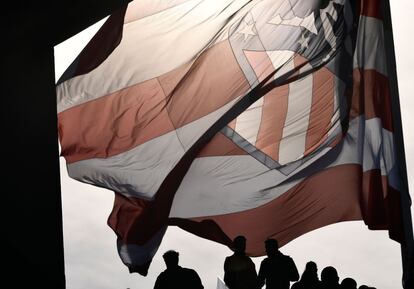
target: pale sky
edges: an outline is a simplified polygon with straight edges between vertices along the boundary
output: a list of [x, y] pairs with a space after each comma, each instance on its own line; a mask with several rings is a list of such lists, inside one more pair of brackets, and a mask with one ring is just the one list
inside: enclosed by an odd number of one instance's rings
[[[193, 268], [198, 272], [206, 289], [216, 289], [217, 276], [223, 278], [223, 266], [224, 258], [232, 253], [227, 247], [195, 236], [175, 227], [169, 227], [159, 250], [152, 263], [147, 278], [135, 273], [130, 274], [119, 258], [116, 248], [116, 236], [105, 223], [112, 208], [113, 192], [72, 180], [68, 177], [64, 159], [61, 157], [61, 170], [63, 213], [66, 284], [66, 289], [149, 289], [153, 287], [157, 275], [166, 268], [161, 255], [170, 248], [180, 252], [180, 265]], [[401, 289], [401, 256], [399, 244], [389, 239], [386, 231], [369, 231], [363, 223], [358, 221], [341, 223], [328, 226], [303, 235], [281, 248], [282, 252], [291, 256], [302, 274], [306, 262], [311, 260], [317, 263], [319, 271], [330, 265], [337, 268], [340, 279], [351, 277], [357, 281], [358, 286], [363, 284], [374, 286], [378, 289]], [[414, 188], [414, 106], [414, 87], [411, 83], [414, 79], [414, 42], [412, 38], [412, 19], [414, 19], [414, 4], [412, 0], [391, 1], [398, 77], [409, 184], [412, 192]], [[103, 22], [101, 21], [55, 47], [56, 79], [60, 76], [91, 38]], [[253, 258], [257, 271], [263, 257]]]

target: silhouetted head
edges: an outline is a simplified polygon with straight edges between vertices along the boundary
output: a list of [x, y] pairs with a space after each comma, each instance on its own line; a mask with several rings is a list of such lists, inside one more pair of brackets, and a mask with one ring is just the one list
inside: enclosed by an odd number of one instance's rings
[[318, 279], [317, 270], [317, 266], [315, 262], [311, 261], [310, 261], [308, 262], [307, 262], [306, 266], [301, 278], [302, 281], [308, 283], [312, 283], [316, 282], [320, 279]]
[[342, 280], [340, 288], [343, 289], [357, 289], [357, 282], [352, 278], [346, 278]]
[[236, 237], [235, 238], [233, 241], [234, 248], [236, 253], [245, 253], [246, 245], [246, 238], [244, 236], [240, 235]]
[[275, 254], [278, 250], [279, 248], [278, 241], [275, 239], [267, 239], [265, 242], [265, 246], [266, 252], [268, 256]]
[[370, 288], [366, 285], [361, 285], [361, 287], [360, 285], [358, 289], [368, 289]]
[[337, 271], [334, 267], [330, 266], [328, 266], [323, 269], [321, 273], [321, 281], [325, 284], [327, 285], [338, 284], [339, 278], [337, 272]]
[[315, 262], [311, 261], [307, 262], [305, 267], [305, 271], [315, 272], [316, 274], [317, 270], [317, 264]]
[[167, 267], [167, 269], [173, 268], [178, 266], [179, 258], [179, 253], [173, 250], [169, 250], [163, 254], [163, 258], [165, 263]]

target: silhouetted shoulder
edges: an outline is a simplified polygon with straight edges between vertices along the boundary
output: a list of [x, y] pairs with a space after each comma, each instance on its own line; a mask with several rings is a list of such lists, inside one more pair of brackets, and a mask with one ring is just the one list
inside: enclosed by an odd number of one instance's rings
[[162, 272], [158, 275], [158, 276], [155, 283], [154, 288], [155, 289], [160, 289], [165, 288], [168, 283], [168, 278], [166, 270]]
[[161, 272], [157, 278], [158, 279], [164, 279], [165, 278], [167, 274], [167, 270], [163, 270], [165, 271]]
[[195, 270], [190, 268], [186, 268], [185, 267], [181, 268], [184, 269], [182, 270], [189, 274], [197, 274]]
[[287, 259], [285, 260], [293, 261], [293, 258], [291, 256], [281, 253], [280, 253], [282, 258]]
[[265, 265], [264, 266], [268, 264], [269, 262], [269, 258], [266, 258], [261, 261], [261, 265]]
[[202, 289], [204, 288], [202, 284], [201, 280], [198, 274], [195, 270], [188, 268], [182, 268], [183, 274], [184, 275], [183, 278], [186, 278], [188, 281], [188, 285], [191, 286], [191, 289]]
[[189, 268], [182, 268], [182, 273], [183, 275], [192, 276], [197, 276], [198, 278], [198, 273], [194, 270]]

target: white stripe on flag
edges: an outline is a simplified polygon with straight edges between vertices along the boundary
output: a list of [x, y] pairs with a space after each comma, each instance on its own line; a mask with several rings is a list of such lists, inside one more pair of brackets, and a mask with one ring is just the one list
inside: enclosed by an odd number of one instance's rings
[[303, 78], [289, 84], [288, 109], [284, 128], [279, 150], [279, 161], [282, 165], [298, 159], [302, 157], [305, 150], [307, 131], [309, 120], [309, 115], [311, 110], [312, 100], [313, 75], [311, 74]]
[[237, 117], [236, 122], [235, 131], [252, 144], [255, 145], [260, 126], [261, 122], [262, 112], [263, 100], [263, 96], [253, 104], [241, 114]]
[[382, 20], [373, 17], [361, 16], [359, 22], [358, 31], [358, 35], [354, 57], [354, 68], [361, 68], [367, 70], [372, 69], [386, 76], [387, 75], [386, 58], [384, 44], [383, 25]]

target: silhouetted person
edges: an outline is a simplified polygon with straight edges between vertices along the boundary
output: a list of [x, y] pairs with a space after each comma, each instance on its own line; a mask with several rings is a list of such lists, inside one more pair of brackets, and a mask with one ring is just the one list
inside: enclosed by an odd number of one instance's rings
[[260, 267], [259, 274], [259, 289], [266, 283], [266, 289], [290, 289], [290, 281], [297, 281], [299, 278], [299, 274], [296, 266], [293, 260], [290, 256], [285, 255], [280, 252], [277, 240], [273, 239], [267, 239], [265, 243], [266, 252], [268, 257], [263, 260]]
[[317, 266], [315, 262], [311, 261], [306, 263], [305, 269], [301, 276], [300, 280], [292, 285], [291, 289], [319, 289], [321, 285], [318, 277], [317, 270]]
[[243, 236], [238, 236], [233, 240], [234, 250], [235, 250], [233, 255], [226, 257], [224, 264], [224, 281], [229, 289], [257, 289], [257, 273], [253, 262], [250, 257], [245, 254], [246, 244], [246, 238]]
[[175, 251], [171, 250], [164, 253], [163, 258], [167, 267], [168, 268], [158, 276], [153, 289], [202, 289], [204, 288], [200, 279], [197, 273], [192, 269], [182, 267], [178, 265], [179, 259], [179, 253]]
[[321, 273], [321, 288], [326, 289], [339, 289], [339, 282], [338, 284], [339, 278], [337, 272], [337, 271], [334, 267], [330, 266], [328, 266], [323, 269]]
[[357, 282], [352, 278], [346, 278], [344, 279], [343, 279], [340, 285], [340, 289], [357, 289]]

